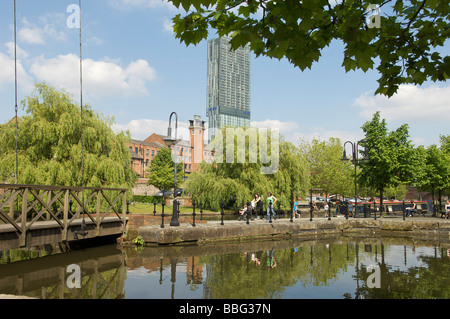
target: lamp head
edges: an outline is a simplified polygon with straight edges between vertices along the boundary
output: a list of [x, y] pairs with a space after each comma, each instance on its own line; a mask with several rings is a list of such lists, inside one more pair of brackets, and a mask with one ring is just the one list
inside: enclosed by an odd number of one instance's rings
[[349, 161], [349, 158], [347, 158], [345, 148], [343, 152], [343, 157], [341, 159], [342, 162], [344, 163]]

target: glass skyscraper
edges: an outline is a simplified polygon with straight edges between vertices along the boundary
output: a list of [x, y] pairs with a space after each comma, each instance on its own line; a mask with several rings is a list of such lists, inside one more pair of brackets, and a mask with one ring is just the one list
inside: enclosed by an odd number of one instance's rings
[[208, 138], [210, 142], [214, 133], [214, 129], [219, 129], [225, 126], [241, 127], [250, 126], [250, 51], [248, 46], [230, 52], [229, 37], [221, 37], [208, 41], [207, 90], [207, 114], [209, 125], [209, 131]]

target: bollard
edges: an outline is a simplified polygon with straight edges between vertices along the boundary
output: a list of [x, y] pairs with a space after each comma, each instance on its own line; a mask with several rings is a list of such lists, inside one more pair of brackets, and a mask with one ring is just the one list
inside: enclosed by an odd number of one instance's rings
[[403, 220], [405, 220], [405, 202], [403, 199], [402, 208]]
[[273, 204], [269, 204], [269, 223], [272, 223], [272, 218]]
[[291, 199], [290, 205], [290, 209], [291, 213], [290, 222], [293, 222], [293, 213], [294, 215], [293, 210], [293, 202]]
[[247, 201], [247, 206], [246, 219], [246, 223], [248, 226], [249, 222], [249, 215], [251, 212], [251, 206], [249, 201]]
[[195, 221], [195, 214], [196, 216], [195, 211], [195, 200], [192, 201], [193, 205], [193, 222], [192, 226], [194, 227], [196, 226]]
[[162, 206], [162, 212], [161, 217], [162, 215], [162, 221], [161, 228], [164, 228], [164, 207], [165, 205], [164, 198], [161, 204]]
[[129, 213], [129, 201], [127, 201], [126, 204], [127, 209], [126, 212], [127, 216]]
[[202, 201], [200, 201], [200, 220], [203, 220], [202, 213], [203, 213], [202, 206]]
[[224, 213], [223, 209], [224, 207], [224, 203], [222, 199], [221, 204], [221, 225], [224, 225], [223, 219]]
[[313, 219], [312, 214], [313, 216], [313, 207], [312, 200], [310, 200], [310, 221], [314, 220]]
[[328, 220], [331, 221], [331, 201], [328, 201]]
[[156, 202], [152, 203], [154, 204], [154, 210], [153, 213], [155, 217], [156, 215]]
[[346, 206], [346, 210], [345, 217], [348, 221], [348, 212], [349, 214], [348, 209], [349, 211], [348, 206], [349, 206], [347, 202]]

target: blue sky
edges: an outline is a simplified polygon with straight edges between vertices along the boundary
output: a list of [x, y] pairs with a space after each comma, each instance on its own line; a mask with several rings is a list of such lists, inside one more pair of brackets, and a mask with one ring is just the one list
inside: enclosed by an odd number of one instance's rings
[[[162, 0], [82, 0], [82, 10], [84, 102], [88, 103], [98, 112], [115, 117], [115, 130], [129, 129], [133, 138], [144, 139], [152, 133], [166, 134], [169, 116], [172, 111], [178, 112], [180, 134], [186, 138], [188, 121], [198, 114], [206, 121], [206, 41], [187, 47], [174, 37], [170, 27], [172, 17], [180, 11]], [[376, 70], [365, 73], [360, 71], [346, 73], [342, 66], [343, 45], [336, 41], [323, 52], [321, 60], [304, 73], [287, 62], [252, 56], [251, 67], [251, 113], [252, 126], [279, 128], [287, 140], [297, 144], [300, 138], [310, 139], [314, 137], [325, 139], [332, 137], [355, 141], [363, 137], [361, 127], [378, 109], [387, 121], [391, 130], [405, 123], [409, 125], [410, 137], [416, 145], [438, 144], [440, 134], [450, 134], [450, 85], [446, 83], [427, 83], [421, 86], [404, 85], [392, 99], [374, 95], [379, 75]], [[75, 101], [79, 101], [79, 30], [66, 26], [71, 13], [66, 11], [70, 4], [78, 4], [78, 0], [17, 0], [18, 60], [19, 101], [32, 92], [34, 82], [44, 81], [73, 93]], [[9, 121], [14, 113], [13, 0], [3, 0], [0, 7], [0, 122]], [[441, 51], [448, 56], [450, 47], [448, 43]], [[19, 116], [25, 113], [20, 107]], [[209, 39], [216, 35], [211, 33]]]

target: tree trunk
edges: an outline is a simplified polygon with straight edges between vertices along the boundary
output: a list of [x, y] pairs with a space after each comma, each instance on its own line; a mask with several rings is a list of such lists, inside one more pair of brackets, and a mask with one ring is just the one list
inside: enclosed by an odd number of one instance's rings
[[432, 200], [433, 214], [432, 214], [435, 218], [436, 214], [436, 208], [434, 194], [434, 189], [433, 186], [431, 190], [432, 196]]
[[383, 188], [381, 188], [380, 191], [380, 217], [381, 217], [384, 210], [383, 207]]
[[442, 206], [441, 195], [441, 191], [439, 188], [438, 193], [439, 208], [437, 213], [439, 214], [436, 214], [436, 217], [439, 216], [440, 212], [441, 213]]

